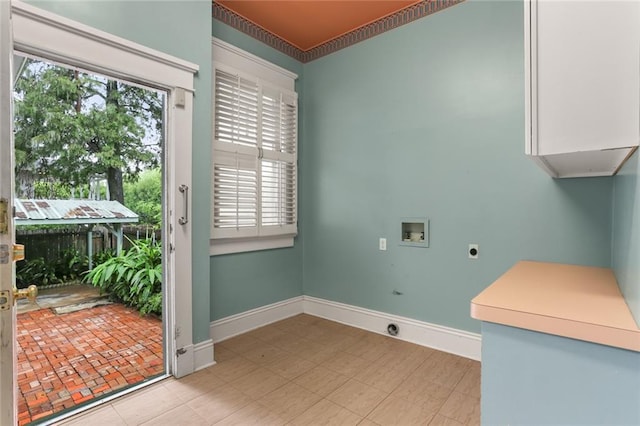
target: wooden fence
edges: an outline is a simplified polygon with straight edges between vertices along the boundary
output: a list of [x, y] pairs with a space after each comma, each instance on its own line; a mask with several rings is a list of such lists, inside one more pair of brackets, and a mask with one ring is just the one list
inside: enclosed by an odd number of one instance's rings
[[[88, 232], [84, 227], [76, 227], [49, 229], [30, 229], [18, 227], [16, 231], [16, 243], [25, 245], [25, 259], [28, 263], [29, 259], [43, 258], [47, 261], [54, 261], [61, 258], [67, 250], [74, 249], [82, 255], [87, 256]], [[127, 250], [131, 245], [130, 240], [149, 238], [154, 238], [159, 241], [161, 236], [161, 231], [147, 228], [125, 226], [123, 229], [125, 237], [123, 247]], [[93, 253], [96, 254], [116, 247], [116, 240], [114, 235], [99, 227], [95, 227], [93, 231]]]

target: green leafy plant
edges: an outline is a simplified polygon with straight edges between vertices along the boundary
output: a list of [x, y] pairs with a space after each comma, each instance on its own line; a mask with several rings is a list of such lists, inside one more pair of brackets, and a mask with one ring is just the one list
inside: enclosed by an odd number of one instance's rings
[[105, 262], [109, 259], [115, 256], [116, 256], [115, 251], [116, 250], [110, 249], [109, 248], [98, 252], [93, 255], [93, 265], [97, 265], [101, 264]]
[[80, 251], [74, 248], [71, 248], [64, 251], [61, 257], [54, 264], [57, 277], [63, 282], [69, 282], [81, 280], [81, 275], [87, 271], [88, 267], [88, 257], [80, 253]]
[[48, 261], [41, 257], [18, 262], [16, 266], [16, 286], [19, 288], [25, 288], [32, 284], [43, 286], [73, 282], [81, 279], [82, 274], [86, 273], [88, 266], [88, 259], [75, 248], [71, 248], [64, 251], [60, 257], [52, 261]]
[[25, 288], [32, 284], [40, 286], [44, 286], [62, 283], [63, 282], [56, 273], [56, 265], [50, 262], [46, 262], [44, 258], [40, 257], [27, 261], [19, 262], [16, 267], [16, 284], [17, 288]]
[[125, 251], [120, 255], [109, 258], [87, 273], [84, 280], [99, 288], [104, 293], [109, 293], [115, 299], [138, 309], [142, 315], [149, 313], [162, 314], [162, 256], [160, 243], [148, 239], [131, 241], [132, 247]]
[[162, 302], [163, 300], [161, 292], [154, 294], [150, 296], [146, 303], [140, 307], [140, 314], [145, 315], [149, 313], [155, 313], [160, 314], [162, 311]]

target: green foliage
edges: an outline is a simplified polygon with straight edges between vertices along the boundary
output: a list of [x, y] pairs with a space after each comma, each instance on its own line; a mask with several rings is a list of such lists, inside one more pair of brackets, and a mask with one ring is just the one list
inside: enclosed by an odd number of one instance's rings
[[64, 251], [63, 256], [56, 262], [56, 272], [61, 278], [63, 282], [67, 282], [79, 280], [83, 274], [88, 270], [88, 257], [82, 254], [75, 248], [72, 248]]
[[49, 180], [50, 181], [38, 181], [34, 183], [34, 198], [41, 199], [67, 199], [71, 198], [71, 189], [69, 185]]
[[163, 100], [157, 92], [127, 85], [123, 83], [34, 60], [29, 60], [15, 86], [14, 107], [16, 175], [45, 176], [63, 185], [77, 186], [88, 182], [91, 176], [106, 174], [111, 194], [122, 194], [122, 182], [114, 177], [123, 173], [134, 177], [146, 167], [157, 165], [160, 149]]
[[125, 205], [130, 209], [139, 215], [139, 223], [145, 225], [150, 225], [155, 228], [159, 228], [162, 220], [162, 178], [160, 168], [148, 170], [142, 172], [137, 180], [124, 183], [124, 193]]
[[116, 256], [115, 251], [116, 250], [110, 249], [105, 249], [105, 250], [98, 252], [93, 255], [93, 265], [100, 265], [100, 264], [105, 262], [109, 259]]
[[95, 286], [100, 288], [103, 293], [108, 293], [114, 298], [139, 310], [142, 315], [149, 313], [162, 314], [162, 256], [160, 243], [148, 239], [132, 241], [133, 246], [119, 256], [115, 256], [96, 266], [86, 275], [85, 280]]
[[[67, 183], [60, 182], [51, 177], [45, 177], [44, 179], [33, 182], [32, 194], [20, 194], [20, 197], [24, 198], [47, 199], [61, 199], [82, 198], [86, 198], [90, 191], [90, 184], [73, 185], [73, 186]], [[98, 188], [100, 199], [106, 199], [107, 188], [102, 185]]]
[[61, 283], [61, 279], [55, 274], [55, 265], [44, 260], [44, 258], [37, 258], [27, 261], [18, 262], [16, 266], [16, 286], [19, 288], [25, 288], [32, 284], [43, 286]]
[[63, 252], [62, 256], [54, 261], [46, 261], [43, 257], [18, 262], [16, 266], [16, 286], [19, 288], [25, 288], [31, 284], [35, 284], [39, 286], [44, 286], [72, 282], [80, 280], [82, 275], [87, 271], [88, 265], [88, 261], [87, 257], [81, 254], [77, 249], [71, 248]]

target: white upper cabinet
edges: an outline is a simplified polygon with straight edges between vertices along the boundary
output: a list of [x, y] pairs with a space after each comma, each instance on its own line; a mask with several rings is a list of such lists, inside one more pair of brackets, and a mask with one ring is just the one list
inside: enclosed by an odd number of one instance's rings
[[640, 0], [614, 1], [601, 0], [589, 1], [525, 0], [525, 68], [526, 152], [545, 170], [554, 177], [603, 176], [613, 175], [638, 146], [640, 138]]

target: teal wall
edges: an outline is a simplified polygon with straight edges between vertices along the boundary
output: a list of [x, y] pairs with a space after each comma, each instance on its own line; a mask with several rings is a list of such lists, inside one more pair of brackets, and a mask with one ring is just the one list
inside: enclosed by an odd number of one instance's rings
[[[265, 305], [302, 295], [302, 233], [296, 238], [294, 247], [288, 248], [236, 254], [212, 256], [210, 260], [211, 276], [211, 321]], [[304, 99], [302, 87], [302, 64], [293, 59], [214, 19], [212, 26], [212, 35], [244, 50], [295, 73], [299, 76], [295, 86], [299, 97], [299, 117], [304, 115]], [[304, 149], [303, 136], [299, 136], [300, 158]], [[302, 120], [300, 118], [299, 135], [302, 135]], [[299, 203], [303, 202], [304, 194], [299, 193]], [[299, 184], [303, 182], [304, 177], [300, 173]], [[300, 160], [300, 171], [305, 167]]]
[[[303, 290], [304, 294], [475, 332], [481, 325], [469, 317], [470, 300], [520, 259], [560, 262], [610, 267], [612, 179], [601, 178], [553, 180], [524, 156], [523, 2], [471, 0], [304, 65], [304, 107], [302, 209], [304, 243]], [[431, 220], [430, 248], [399, 247], [401, 217], [423, 217]], [[479, 260], [467, 259], [468, 243], [480, 244]], [[378, 238], [387, 237], [388, 251], [378, 251]], [[396, 288], [402, 296], [391, 295]]]
[[[611, 205], [613, 179], [552, 180], [524, 156], [522, 2], [480, 1], [471, 0], [305, 65], [211, 18], [208, 0], [152, 2], [136, 1], [47, 1], [34, 3], [43, 8], [199, 64], [201, 70], [196, 78], [194, 130], [194, 229], [193, 254], [194, 288], [194, 341], [208, 339], [210, 321], [303, 294], [315, 296], [476, 332], [480, 326], [469, 317], [469, 300], [521, 258], [610, 267], [612, 222]], [[293, 248], [209, 257], [208, 237], [210, 202], [211, 114], [211, 34], [298, 74], [300, 116], [299, 235]], [[427, 216], [431, 221], [431, 245], [427, 249], [398, 246], [401, 217]], [[472, 261], [465, 256], [468, 243], [480, 243], [480, 260]], [[377, 250], [379, 237], [388, 238], [388, 251]], [[628, 188], [622, 175], [615, 185]], [[394, 288], [405, 294], [392, 296]], [[633, 300], [633, 287], [627, 298]]]
[[194, 343], [209, 339], [210, 295], [209, 247], [208, 232], [195, 232], [199, 229], [209, 230], [211, 133], [212, 122], [211, 113], [211, 51], [210, 44], [211, 4], [209, 0], [189, 1], [162, 1], [158, 2], [138, 1], [60, 1], [30, 1], [33, 5], [158, 50], [198, 64], [200, 69], [195, 79], [195, 88], [193, 134], [193, 202], [192, 217], [194, 233], [192, 246], [193, 254], [193, 329]]
[[628, 305], [632, 312], [636, 321], [640, 327], [640, 185], [640, 155], [637, 151], [627, 162], [614, 178], [613, 229], [612, 265], [619, 285]]
[[488, 323], [482, 323], [482, 375], [481, 424], [489, 425], [640, 425], [640, 353], [556, 336]]

